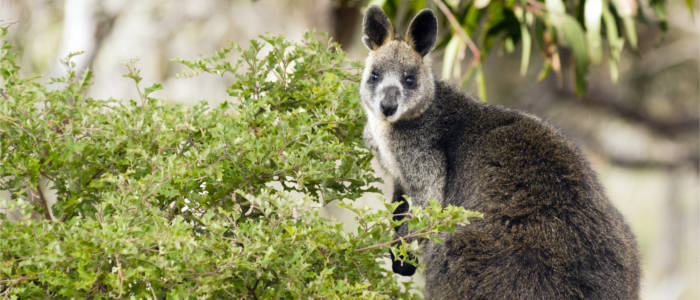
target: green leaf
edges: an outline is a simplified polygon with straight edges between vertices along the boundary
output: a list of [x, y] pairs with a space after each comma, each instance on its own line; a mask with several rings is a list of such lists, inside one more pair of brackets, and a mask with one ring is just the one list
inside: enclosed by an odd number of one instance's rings
[[548, 75], [549, 73], [552, 69], [552, 65], [547, 61], [545, 61], [544, 64], [543, 68], [539, 74], [538, 75], [537, 80], [538, 82], [542, 82]]
[[686, 5], [690, 13], [692, 18], [694, 19], [694, 0], [686, 0]]
[[448, 43], [445, 49], [443, 59], [442, 76], [443, 80], [448, 80], [452, 78], [453, 71], [456, 63], [456, 59], [459, 53], [458, 52], [460, 48], [460, 44], [464, 42], [461, 39], [457, 34], [454, 34]]
[[531, 49], [532, 48], [531, 43], [531, 39], [529, 31], [527, 27], [523, 24], [521, 24], [521, 34], [522, 46], [521, 65], [520, 72], [521, 76], [526, 75], [528, 68], [530, 59]]
[[526, 12], [522, 9], [516, 8], [515, 14], [518, 19], [520, 23], [520, 30], [522, 45], [521, 63], [520, 72], [521, 76], [526, 75], [528, 68], [530, 59], [532, 44], [532, 39], [527, 24], [527, 19], [532, 17], [530, 12]]
[[[636, 0], [612, 0], [615, 6], [616, 10], [618, 14], [622, 19], [628, 41], [629, 41], [632, 48], [637, 48], [637, 38], [634, 20], [638, 9]], [[655, 11], [660, 8], [663, 13], [657, 12], [657, 15], [662, 22], [665, 22], [665, 7], [664, 3], [659, 5], [652, 5]], [[660, 0], [655, 2], [661, 2]]]
[[[667, 14], [666, 1], [660, 0], [651, 0], [649, 4], [656, 17], [658, 18], [661, 29], [665, 31], [667, 30]], [[693, 11], [693, 9], [692, 8], [691, 11], [691, 15]]]
[[469, 6], [464, 18], [462, 25], [466, 33], [471, 37], [479, 24], [480, 17], [484, 10], [479, 9], [473, 6]]
[[505, 17], [503, 5], [501, 2], [496, 2], [488, 6], [488, 11], [487, 22], [485, 25], [485, 31], [482, 35], [482, 43], [483, 55], [487, 54], [491, 49], [496, 40], [500, 37], [500, 33], [503, 22], [504, 24]]
[[425, 4], [425, 0], [417, 0], [415, 1], [410, 1], [411, 11], [416, 12], [417, 12], [425, 8], [426, 2]]
[[609, 62], [611, 79], [613, 82], [617, 82], [619, 75], [618, 70], [618, 66], [620, 59], [621, 54], [624, 46], [624, 40], [619, 35], [617, 29], [617, 25], [615, 19], [613, 15], [610, 11], [607, 5], [603, 5], [602, 14], [605, 25], [607, 38], [611, 53], [610, 55]]
[[552, 5], [552, 10], [549, 15], [550, 21], [557, 30], [557, 34], [561, 44], [572, 49], [575, 57], [575, 78], [576, 86], [575, 90], [577, 94], [582, 95], [586, 88], [585, 76], [587, 72], [589, 62], [588, 58], [585, 33], [576, 19], [566, 14], [558, 12], [560, 4], [562, 7], [561, 0], [547, 0], [548, 7]]
[[481, 101], [486, 102], [487, 100], [486, 80], [484, 75], [483, 68], [479, 65], [476, 69], [476, 74], [478, 89], [478, 93], [481, 100]]
[[604, 5], [603, 0], [587, 0], [584, 5], [584, 18], [586, 30], [586, 36], [588, 43], [589, 57], [593, 63], [597, 64], [601, 61], [602, 55], [602, 43], [600, 30], [601, 26], [602, 10]]
[[144, 97], [149, 97], [150, 94], [156, 91], [164, 89], [160, 83], [155, 83], [151, 85], [151, 86], [144, 89]]
[[637, 46], [637, 37], [634, 20], [633, 17], [629, 16], [627, 17], [623, 17], [623, 23], [624, 25], [627, 38], [629, 40], [631, 48], [636, 48]]

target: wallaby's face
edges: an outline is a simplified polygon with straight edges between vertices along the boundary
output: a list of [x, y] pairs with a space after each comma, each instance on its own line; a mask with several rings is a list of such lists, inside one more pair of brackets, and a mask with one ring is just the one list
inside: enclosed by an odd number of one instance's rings
[[371, 51], [366, 61], [360, 88], [361, 102], [369, 117], [391, 122], [411, 119], [419, 116], [427, 109], [434, 97], [434, 81], [431, 69], [426, 57], [434, 45], [437, 34], [437, 21], [432, 11], [426, 9], [420, 12], [411, 22], [403, 39], [395, 39], [393, 26], [381, 8], [373, 5], [368, 8], [364, 20], [363, 29], [364, 33], [363, 42]]

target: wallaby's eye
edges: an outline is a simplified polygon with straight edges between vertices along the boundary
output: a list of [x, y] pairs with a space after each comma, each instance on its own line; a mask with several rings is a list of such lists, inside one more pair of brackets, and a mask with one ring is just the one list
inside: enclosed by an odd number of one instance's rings
[[416, 86], [416, 80], [414, 75], [406, 75], [403, 80], [406, 87], [409, 88], [415, 88]]
[[379, 81], [380, 77], [380, 76], [376, 71], [372, 71], [369, 79], [370, 82], [375, 82]]

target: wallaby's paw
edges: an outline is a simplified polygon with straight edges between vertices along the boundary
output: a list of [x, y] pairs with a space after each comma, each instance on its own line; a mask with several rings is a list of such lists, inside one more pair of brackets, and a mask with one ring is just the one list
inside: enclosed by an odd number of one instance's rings
[[[416, 271], [417, 267], [407, 261], [401, 261], [395, 257], [393, 253], [390, 251], [391, 258], [392, 262], [392, 268], [393, 272], [403, 276], [412, 276]], [[409, 257], [408, 259], [412, 260], [417, 261], [416, 257], [409, 253]]]

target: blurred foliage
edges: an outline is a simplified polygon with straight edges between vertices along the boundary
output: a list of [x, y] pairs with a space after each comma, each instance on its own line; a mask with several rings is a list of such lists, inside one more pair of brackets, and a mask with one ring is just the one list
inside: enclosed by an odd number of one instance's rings
[[[468, 1], [453, 0], [413, 1], [391, 0], [373, 0], [369, 3], [380, 5], [395, 23], [401, 24], [425, 7], [434, 7], [442, 13], [439, 32], [443, 32], [437, 44], [437, 48], [444, 48], [442, 79], [456, 79], [463, 84], [476, 80], [480, 97], [486, 100], [486, 84], [482, 66], [486, 56], [494, 50], [513, 52], [519, 44], [521, 52], [520, 74], [524, 75], [528, 71], [534, 44], [538, 45], [535, 52], [542, 56], [543, 62], [538, 80], [542, 81], [553, 70], [559, 77], [569, 62], [565, 58], [572, 57], [576, 94], [582, 95], [586, 89], [586, 77], [590, 63], [598, 64], [607, 56], [612, 80], [618, 81], [618, 66], [623, 48], [627, 44], [634, 50], [637, 46], [637, 22], [667, 30], [666, 0], [478, 0]], [[472, 55], [467, 70], [461, 71], [460, 61], [467, 60], [465, 53], [468, 48]], [[693, 0], [686, 0], [687, 8], [692, 14]], [[650, 14], [641, 8], [644, 4], [650, 8]], [[566, 54], [561, 53], [566, 48]]]
[[[191, 69], [187, 76], [207, 72], [235, 77], [228, 91], [234, 100], [212, 108], [203, 102], [193, 107], [165, 104], [152, 96], [161, 86], [140, 87], [142, 77], [133, 62], [127, 65], [129, 78], [135, 81], [140, 97], [131, 101], [97, 100], [83, 96], [93, 74], [88, 70], [78, 74], [69, 56], [65, 61], [69, 73], [64, 77], [50, 79], [51, 89], [39, 77], [21, 78], [12, 45], [3, 40], [0, 52], [0, 187], [12, 194], [0, 204], [6, 212], [0, 215], [0, 295], [7, 299], [50, 298], [277, 298], [292, 299], [321, 298], [417, 298], [376, 261], [387, 254], [394, 228], [405, 221], [421, 236], [436, 239], [438, 234], [468, 223], [468, 218], [479, 215], [456, 207], [441, 208], [437, 203], [412, 211], [414, 217], [392, 222], [393, 203], [376, 212], [353, 208], [351, 203], [379, 179], [372, 176], [369, 151], [363, 148], [360, 136], [363, 117], [357, 103], [358, 66], [347, 61], [337, 45], [308, 34], [301, 44], [292, 44], [279, 37], [265, 37], [251, 42], [247, 50], [231, 44], [211, 57], [178, 61]], [[332, 200], [342, 200], [341, 205], [355, 212], [359, 226], [357, 232], [344, 232], [341, 225], [320, 217], [316, 208]], [[56, 191], [58, 201], [51, 207], [45, 196], [48, 188]], [[240, 59], [231, 60], [231, 53], [240, 53]], [[394, 251], [406, 252], [406, 243]], [[20, 216], [8, 219], [7, 211]]]

